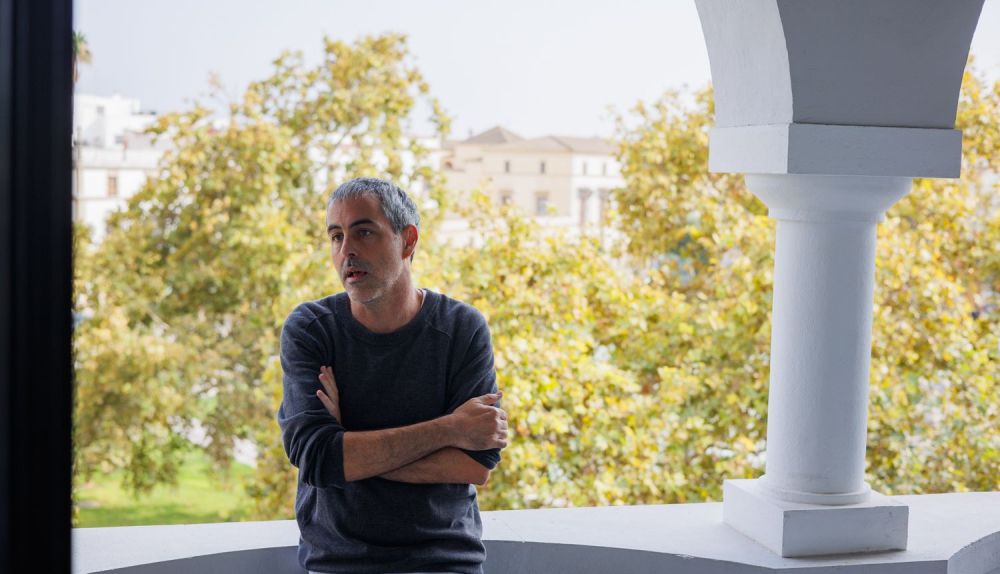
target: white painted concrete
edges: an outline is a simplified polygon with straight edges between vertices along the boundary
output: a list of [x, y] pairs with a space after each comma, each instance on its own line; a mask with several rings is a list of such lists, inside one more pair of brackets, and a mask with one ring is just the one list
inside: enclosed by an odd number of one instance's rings
[[818, 504], [845, 504], [862, 502], [867, 495], [864, 472], [875, 258], [876, 224], [887, 208], [910, 190], [909, 178], [755, 175], [746, 177], [748, 188], [763, 200], [778, 221], [776, 237], [766, 471], [765, 486], [780, 499]]
[[906, 548], [907, 511], [881, 497], [874, 501], [864, 477], [876, 237], [876, 226], [887, 208], [909, 191], [911, 179], [902, 177], [747, 175], [747, 187], [765, 202], [771, 216], [778, 220], [776, 237], [766, 469], [765, 475], [755, 481], [727, 481], [725, 485], [726, 523], [783, 556], [800, 556]]
[[857, 552], [906, 547], [907, 512], [871, 493], [864, 479], [876, 226], [886, 209], [908, 192], [911, 177], [957, 177], [960, 173], [961, 135], [953, 129], [961, 78], [983, 0], [696, 0], [710, 56], [715, 93], [716, 125], [710, 136], [710, 170], [747, 173], [747, 186], [769, 206], [771, 216], [777, 219], [766, 473], [756, 481], [726, 481], [725, 522], [784, 556]]
[[775, 124], [711, 129], [709, 171], [761, 174], [799, 174], [932, 177], [958, 177], [960, 173], [962, 140], [960, 131], [948, 129], [902, 128], [800, 124]]
[[984, 0], [696, 0], [710, 59], [715, 96], [716, 126], [725, 127], [787, 123], [936, 128], [953, 128], [961, 76]]
[[953, 128], [962, 75], [972, 39], [984, 2], [978, 0], [777, 0], [787, 51], [793, 96], [793, 123], [940, 128]]
[[[647, 574], [651, 572], [718, 574], [789, 572], [826, 574], [989, 574], [1000, 566], [1000, 492], [891, 497], [894, 501], [910, 508], [909, 550], [866, 554], [804, 558], [783, 558], [723, 524], [721, 503], [526, 510], [482, 512], [487, 553], [486, 574]], [[299, 531], [294, 521], [76, 529], [73, 533], [73, 573], [112, 572], [138, 574], [181, 572], [191, 574], [303, 574], [295, 559]]]
[[902, 550], [906, 548], [908, 524], [908, 506], [888, 497], [875, 493], [867, 493], [863, 501], [836, 506], [790, 502], [762, 491], [764, 480], [725, 480], [724, 487], [724, 522], [762, 544], [773, 552], [784, 557], [797, 557], [891, 550]]

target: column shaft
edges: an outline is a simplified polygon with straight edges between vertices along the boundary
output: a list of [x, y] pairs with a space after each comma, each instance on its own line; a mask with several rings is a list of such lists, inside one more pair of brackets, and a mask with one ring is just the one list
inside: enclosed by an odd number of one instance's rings
[[803, 493], [828, 494], [864, 493], [864, 475], [868, 382], [870, 358], [875, 246], [875, 226], [874, 222], [778, 220], [776, 243], [766, 469], [764, 484], [770, 488]]
[[759, 482], [761, 487], [775, 497], [792, 502], [832, 505], [853, 504], [867, 500], [869, 492], [864, 476], [877, 224], [886, 209], [910, 190], [909, 178], [849, 176], [791, 176], [755, 175], [746, 177], [749, 188], [769, 206], [771, 216], [777, 220], [766, 465], [766, 472]]

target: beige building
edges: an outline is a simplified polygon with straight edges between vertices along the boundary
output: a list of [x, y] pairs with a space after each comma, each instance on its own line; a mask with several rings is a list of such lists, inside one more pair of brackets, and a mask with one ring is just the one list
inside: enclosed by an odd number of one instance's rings
[[[606, 139], [560, 136], [546, 136], [527, 139], [499, 126], [464, 140], [447, 142], [443, 150], [442, 167], [451, 188], [461, 192], [480, 189], [490, 194], [497, 202], [512, 204], [535, 217], [543, 225], [599, 233], [605, 225], [610, 204], [610, 191], [622, 184], [619, 165], [614, 156], [614, 147]], [[462, 235], [462, 223], [452, 219], [446, 227], [446, 233]]]

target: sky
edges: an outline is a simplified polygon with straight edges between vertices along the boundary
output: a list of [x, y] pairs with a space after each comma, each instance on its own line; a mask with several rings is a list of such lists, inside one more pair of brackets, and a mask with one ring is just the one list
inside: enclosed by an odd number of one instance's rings
[[[76, 92], [103, 95], [118, 94], [140, 100], [143, 108], [161, 113], [187, 108], [193, 99], [206, 95], [210, 74], [217, 72], [231, 97], [235, 98], [249, 82], [269, 75], [272, 60], [285, 49], [304, 51], [308, 63], [320, 60], [323, 36], [350, 41], [364, 35], [391, 32], [406, 33], [415, 62], [454, 121], [452, 135], [461, 138], [499, 124], [526, 137], [546, 135], [609, 136], [614, 131], [613, 110], [624, 113], [639, 100], [653, 100], [669, 89], [694, 89], [710, 82], [709, 64], [694, 0], [270, 0], [75, 0], [75, 28], [87, 37], [94, 63], [81, 66]], [[1000, 78], [1000, 0], [987, 0], [972, 46], [978, 65], [990, 78]], [[425, 122], [418, 122], [417, 130], [429, 131]]]

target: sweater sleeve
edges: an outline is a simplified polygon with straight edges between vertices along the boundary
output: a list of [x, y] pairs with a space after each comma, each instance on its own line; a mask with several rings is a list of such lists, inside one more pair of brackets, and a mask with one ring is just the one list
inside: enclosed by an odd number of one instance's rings
[[[446, 414], [450, 414], [471, 398], [497, 392], [496, 376], [490, 332], [485, 320], [479, 312], [471, 309], [476, 318], [473, 333], [467, 349], [455, 375], [449, 383], [448, 392], [448, 408]], [[501, 459], [499, 448], [476, 451], [461, 449], [467, 454], [488, 469], [492, 470], [498, 465]], [[494, 405], [501, 408], [501, 400]]]
[[343, 459], [343, 434], [345, 430], [339, 421], [328, 412], [316, 395], [321, 386], [318, 376], [324, 358], [333, 354], [324, 352], [327, 346], [322, 338], [310, 330], [317, 325], [309, 313], [301, 305], [285, 320], [280, 339], [280, 358], [283, 374], [283, 395], [277, 418], [282, 434], [283, 446], [291, 464], [299, 469], [300, 480], [307, 485], [323, 488], [345, 486]]

